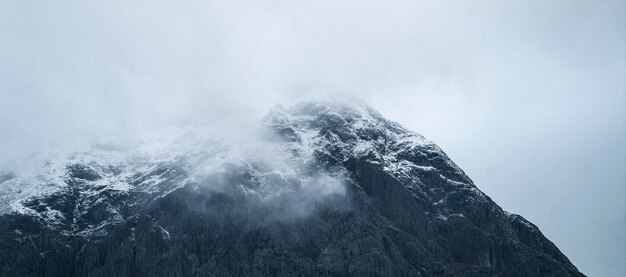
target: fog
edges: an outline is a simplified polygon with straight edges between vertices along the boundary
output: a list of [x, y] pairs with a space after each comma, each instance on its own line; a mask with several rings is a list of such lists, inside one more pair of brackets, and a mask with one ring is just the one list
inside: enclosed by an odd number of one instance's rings
[[0, 159], [1, 163], [40, 149], [74, 148], [99, 142], [158, 139], [187, 126], [225, 126], [236, 130], [260, 119], [274, 103], [298, 101], [319, 93], [344, 94], [363, 100], [381, 113], [438, 143], [478, 186], [506, 210], [521, 214], [534, 223], [562, 250], [583, 273], [593, 276], [619, 276], [626, 272], [626, 141], [626, 6], [623, 1], [253, 1], [191, 1], [184, 3], [157, 1], [80, 1], [7, 1], [0, 1]]

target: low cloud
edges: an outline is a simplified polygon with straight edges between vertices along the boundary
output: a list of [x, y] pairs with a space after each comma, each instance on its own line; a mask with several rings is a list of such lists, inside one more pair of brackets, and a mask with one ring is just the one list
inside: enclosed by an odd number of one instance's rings
[[[474, 180], [477, 185], [506, 209], [524, 215], [540, 227], [586, 274], [617, 277], [624, 271], [625, 241], [624, 206], [625, 124], [626, 29], [624, 1], [403, 1], [236, 1], [165, 1], [54, 1], [6, 1], [0, 5], [0, 148], [0, 163], [43, 150], [74, 150], [95, 144], [116, 149], [133, 148], [147, 141], [167, 141], [183, 127], [196, 126], [228, 132], [244, 129], [258, 121], [274, 103], [296, 101], [312, 91], [338, 91], [359, 97], [390, 118], [438, 143]], [[498, 174], [490, 177], [483, 167], [498, 167]], [[589, 194], [589, 184], [594, 184], [595, 193]]]

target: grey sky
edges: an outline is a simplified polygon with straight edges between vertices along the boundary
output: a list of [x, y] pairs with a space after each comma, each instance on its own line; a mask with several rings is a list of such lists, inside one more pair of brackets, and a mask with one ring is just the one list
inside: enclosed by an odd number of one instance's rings
[[173, 125], [202, 124], [218, 120], [247, 120], [260, 117], [273, 103], [296, 99], [311, 92], [334, 91], [356, 95], [386, 115], [436, 142], [463, 168], [481, 189], [508, 211], [519, 213], [533, 222], [585, 273], [594, 276], [622, 276], [626, 270], [626, 137], [626, 4], [622, 1], [226, 1], [219, 2], [103, 1], [0, 1], [0, 161], [40, 147], [71, 147], [104, 137], [131, 138], [157, 136]]

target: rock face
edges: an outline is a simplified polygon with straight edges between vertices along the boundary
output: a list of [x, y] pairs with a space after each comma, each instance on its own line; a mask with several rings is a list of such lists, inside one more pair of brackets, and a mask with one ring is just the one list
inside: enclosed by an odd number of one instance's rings
[[[584, 276], [534, 225], [518, 215], [507, 213], [474, 186], [471, 180], [435, 144], [393, 122], [388, 121], [368, 107], [309, 101], [286, 109], [275, 107], [261, 124], [271, 133], [261, 136], [271, 146], [264, 157], [245, 154], [243, 159], [231, 159], [202, 145], [165, 156], [126, 157], [101, 149], [86, 153], [75, 153], [69, 158], [55, 162], [56, 157], [43, 159], [41, 170], [29, 178], [20, 172], [5, 171], [0, 177], [0, 276], [410, 276]], [[206, 171], [198, 170], [217, 164], [218, 170]]]

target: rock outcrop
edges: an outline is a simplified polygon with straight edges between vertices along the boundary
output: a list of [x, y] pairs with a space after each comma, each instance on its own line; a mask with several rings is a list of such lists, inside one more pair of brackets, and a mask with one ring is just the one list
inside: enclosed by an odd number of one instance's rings
[[[223, 155], [196, 145], [194, 150], [177, 153], [166, 159], [152, 157], [101, 159], [99, 155], [78, 153], [66, 162], [43, 162], [45, 170], [30, 179], [9, 170], [0, 176], [0, 252], [0, 276], [395, 276], [584, 276], [534, 225], [518, 215], [507, 213], [476, 187], [468, 176], [435, 144], [387, 119], [368, 107], [320, 102], [307, 102], [285, 109], [275, 106], [262, 123], [268, 134], [262, 137], [278, 149], [279, 154], [269, 153], [268, 157], [216, 162], [215, 155]], [[199, 174], [199, 168], [220, 163], [219, 169]]]

